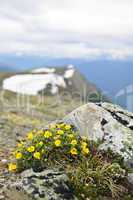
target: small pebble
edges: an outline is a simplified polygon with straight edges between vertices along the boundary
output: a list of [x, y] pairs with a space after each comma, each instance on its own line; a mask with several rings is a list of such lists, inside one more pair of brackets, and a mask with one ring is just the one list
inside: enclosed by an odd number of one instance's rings
[[4, 164], [7, 164], [9, 162], [5, 159], [3, 159], [0, 161]]
[[0, 195], [0, 200], [4, 200], [6, 198], [2, 195]]

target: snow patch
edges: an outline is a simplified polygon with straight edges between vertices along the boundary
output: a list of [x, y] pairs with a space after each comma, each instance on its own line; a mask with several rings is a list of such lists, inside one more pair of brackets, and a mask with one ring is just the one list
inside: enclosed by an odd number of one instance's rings
[[32, 70], [32, 73], [54, 73], [55, 72], [55, 68], [38, 68], [40, 69], [36, 69]]
[[68, 79], [73, 77], [75, 70], [76, 69], [71, 68], [73, 69], [67, 69], [69, 70], [65, 71], [64, 78]]
[[66, 67], [69, 69], [73, 69], [74, 67], [75, 66], [71, 64]]
[[3, 89], [5, 89], [14, 92], [22, 94], [35, 95], [37, 95], [39, 91], [43, 90], [48, 87], [47, 86], [49, 83], [51, 86], [51, 93], [54, 94], [58, 93], [58, 87], [62, 87], [65, 88], [66, 86], [65, 80], [64, 79], [61, 75], [53, 74], [44, 74], [38, 75], [28, 74], [24, 74], [22, 75], [16, 75], [6, 79], [3, 82]]

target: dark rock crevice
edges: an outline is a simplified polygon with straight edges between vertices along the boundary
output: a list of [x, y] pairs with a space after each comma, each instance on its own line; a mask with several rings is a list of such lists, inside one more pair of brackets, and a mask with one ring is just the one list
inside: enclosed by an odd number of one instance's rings
[[[96, 104], [101, 107], [106, 111], [110, 113], [113, 118], [113, 119], [117, 120], [117, 122], [123, 125], [132, 130], [133, 130], [133, 126], [128, 126], [129, 124], [129, 122], [121, 117], [117, 115], [119, 114], [116, 113], [125, 114], [121, 111], [116, 111], [118, 112], [112, 111], [102, 106], [102, 104]], [[125, 115], [128, 117], [131, 119], [133, 118], [130, 116]], [[104, 121], [100, 122], [103, 123], [104, 123]]]

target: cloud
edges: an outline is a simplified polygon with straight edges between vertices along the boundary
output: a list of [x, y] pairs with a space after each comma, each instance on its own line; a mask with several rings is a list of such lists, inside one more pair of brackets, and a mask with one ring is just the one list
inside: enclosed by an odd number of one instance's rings
[[93, 0], [54, 0], [25, 0], [21, 1], [15, 0], [1, 0], [0, 13], [0, 54], [32, 55], [46, 56], [50, 57], [67, 58], [75, 58], [96, 59], [103, 56], [109, 59], [125, 59], [133, 57], [133, 15], [132, 9], [133, 7], [133, 1], [129, 0], [99, 0], [101, 1]]

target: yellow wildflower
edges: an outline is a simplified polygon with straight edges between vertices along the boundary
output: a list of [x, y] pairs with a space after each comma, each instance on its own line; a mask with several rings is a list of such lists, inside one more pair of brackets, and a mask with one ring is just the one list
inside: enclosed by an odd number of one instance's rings
[[70, 151], [71, 154], [73, 155], [77, 155], [78, 153], [76, 148], [72, 148]]
[[43, 146], [43, 142], [41, 140], [39, 143], [39, 146]]
[[16, 159], [21, 159], [23, 155], [21, 155], [23, 154], [19, 152], [17, 153], [16, 154]]
[[43, 148], [41, 151], [42, 155], [45, 151]]
[[27, 148], [27, 151], [31, 153], [35, 151], [35, 147], [33, 146], [31, 146]]
[[72, 140], [71, 143], [71, 145], [75, 146], [76, 144], [77, 146], [77, 140]]
[[62, 135], [64, 134], [64, 131], [63, 130], [59, 130], [58, 129], [57, 134]]
[[87, 143], [86, 142], [82, 142], [81, 145], [83, 148], [86, 147], [87, 147]]
[[48, 138], [52, 136], [52, 133], [49, 131], [45, 131], [44, 136], [46, 138]]
[[56, 135], [54, 138], [54, 140], [56, 140], [60, 138], [60, 135]]
[[59, 147], [60, 145], [61, 147], [61, 140], [57, 139], [56, 141], [55, 139], [55, 146]]
[[85, 147], [82, 149], [83, 154], [89, 154], [89, 149]]
[[18, 166], [14, 163], [10, 163], [8, 167], [9, 171], [16, 171], [17, 167]]
[[28, 133], [28, 138], [29, 140], [33, 140], [33, 133], [31, 132]]
[[62, 129], [64, 127], [64, 123], [61, 123], [60, 126]]
[[25, 143], [21, 142], [16, 145], [19, 147], [23, 147], [25, 145], [23, 144]]
[[67, 135], [69, 138], [73, 138], [75, 136], [73, 134], [69, 134]]
[[40, 152], [35, 152], [34, 154], [34, 158], [35, 158], [39, 160], [41, 159], [41, 155]]
[[66, 126], [65, 124], [65, 130], [70, 130], [71, 129], [71, 125], [67, 124]]

